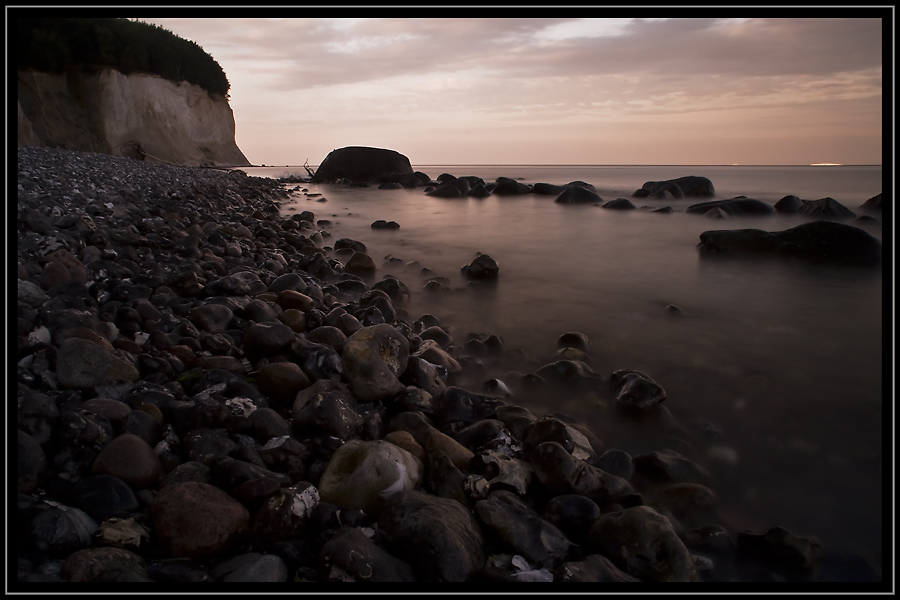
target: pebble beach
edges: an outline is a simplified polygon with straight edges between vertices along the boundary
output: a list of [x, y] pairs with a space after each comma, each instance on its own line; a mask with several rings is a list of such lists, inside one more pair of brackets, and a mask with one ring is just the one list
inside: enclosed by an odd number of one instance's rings
[[[631, 368], [602, 374], [590, 367], [591, 339], [577, 331], [560, 331], [553, 359], [536, 370], [519, 349], [507, 348], [498, 334], [460, 331], [429, 313], [410, 313], [410, 298], [430, 291], [386, 272], [381, 257], [368, 254], [365, 239], [333, 238], [328, 215], [305, 211], [286, 217], [281, 212], [295, 185], [233, 171], [171, 166], [63, 149], [19, 147], [17, 178], [17, 503], [14, 530], [18, 582], [303, 583], [353, 582], [432, 583], [580, 582], [585, 583], [873, 582], [882, 579], [876, 568], [860, 556], [832, 552], [811, 532], [772, 527], [759, 531], [734, 530], [721, 522], [715, 477], [689, 454], [691, 435], [678, 423], [678, 407], [666, 402], [665, 383]], [[659, 441], [657, 450], [633, 456], [566, 414], [536, 414], [527, 408], [529, 396], [549, 392], [608, 406], [608, 419]], [[502, 257], [478, 256], [466, 270], [470, 283], [452, 294], [477, 294], [486, 286], [502, 285]], [[371, 227], [390, 227], [393, 214]]]

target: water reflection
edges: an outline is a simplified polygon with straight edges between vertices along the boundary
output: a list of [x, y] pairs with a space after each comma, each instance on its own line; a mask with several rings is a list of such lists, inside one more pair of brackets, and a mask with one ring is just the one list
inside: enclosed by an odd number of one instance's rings
[[[468, 333], [499, 334], [507, 349], [521, 348], [519, 363], [490, 366], [484, 378], [504, 377], [509, 369], [528, 373], [555, 359], [557, 337], [567, 331], [582, 331], [592, 340], [591, 367], [606, 377], [614, 370], [633, 367], [650, 375], [667, 390], [669, 410], [694, 439], [698, 428], [718, 433], [691, 450], [714, 474], [730, 526], [767, 528], [776, 524], [838, 544], [861, 544], [880, 556], [881, 524], [882, 281], [880, 270], [817, 266], [769, 258], [702, 258], [696, 247], [701, 232], [711, 229], [753, 227], [777, 232], [809, 220], [787, 215], [713, 221], [696, 215], [604, 210], [594, 206], [562, 206], [543, 196], [443, 200], [424, 196], [420, 190], [362, 190], [336, 186], [309, 186], [329, 198], [324, 206], [298, 197], [295, 210], [314, 210], [317, 217], [332, 220], [330, 242], [342, 237], [364, 241], [378, 264], [387, 255], [418, 264], [384, 268], [378, 273], [395, 272], [414, 292], [407, 310], [411, 320], [430, 312], [452, 326], [457, 344], [465, 343]], [[632, 453], [659, 449], [658, 443], [680, 444], [667, 438], [651, 439], [646, 430], [615, 419], [602, 395], [558, 395], [530, 400], [535, 413], [566, 412], [590, 424], [608, 443]], [[472, 292], [459, 271], [478, 252], [489, 254], [501, 265], [498, 285]], [[435, 295], [420, 291], [426, 280], [435, 274], [445, 277], [450, 292]], [[369, 226], [377, 219], [398, 221], [400, 230], [375, 232]], [[880, 239], [880, 224], [864, 228]], [[671, 304], [682, 309], [677, 316], [665, 308]]]

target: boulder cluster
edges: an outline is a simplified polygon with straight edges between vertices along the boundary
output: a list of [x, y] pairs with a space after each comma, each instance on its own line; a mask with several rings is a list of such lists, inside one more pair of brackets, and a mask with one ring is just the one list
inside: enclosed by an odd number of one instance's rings
[[[615, 408], [606, 417], [689, 438], [663, 404], [667, 392], [647, 374], [627, 368], [602, 376], [591, 367], [590, 340], [579, 331], [561, 334], [554, 359], [531, 373], [514, 372], [473, 385], [486, 365], [517, 358], [496, 335], [470, 335], [464, 342], [433, 315], [411, 316], [405, 308], [413, 291], [395, 276], [374, 279], [379, 267], [359, 240], [330, 240], [326, 224], [308, 211], [284, 219], [279, 209], [288, 192], [279, 183], [238, 173], [165, 166], [61, 149], [19, 148], [17, 223], [17, 513], [11, 521], [19, 582], [479, 582], [649, 582], [812, 579], [821, 575], [823, 548], [817, 539], [776, 528], [761, 532], [729, 532], [715, 517], [719, 502], [709, 470], [692, 459], [686, 442], [633, 456], [563, 414], [534, 415], [526, 406], [530, 397], [585, 396]], [[496, 278], [497, 262], [482, 254], [465, 269], [472, 279]]]

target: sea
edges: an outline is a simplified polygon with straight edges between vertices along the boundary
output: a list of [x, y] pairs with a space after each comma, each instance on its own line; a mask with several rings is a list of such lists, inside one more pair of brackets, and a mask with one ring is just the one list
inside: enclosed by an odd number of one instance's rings
[[[667, 391], [666, 408], [690, 436], [672, 444], [712, 471], [711, 486], [721, 498], [719, 517], [731, 531], [764, 531], [777, 524], [799, 535], [816, 536], [829, 548], [863, 556], [880, 566], [884, 544], [891, 543], [893, 409], [894, 379], [892, 350], [893, 289], [884, 290], [883, 269], [812, 265], [788, 259], [707, 257], [698, 252], [699, 235], [706, 230], [752, 228], [778, 232], [811, 220], [805, 216], [779, 214], [713, 220], [684, 210], [699, 199], [654, 200], [631, 197], [646, 182], [695, 175], [711, 179], [718, 200], [742, 195], [773, 204], [789, 193], [810, 201], [830, 196], [861, 216], [860, 205], [884, 189], [882, 166], [594, 166], [572, 165], [414, 165], [435, 180], [442, 173], [479, 176], [487, 182], [506, 176], [527, 184], [583, 181], [592, 184], [603, 199], [629, 198], [639, 210], [608, 210], [595, 205], [561, 205], [551, 196], [534, 195], [447, 199], [428, 197], [419, 189], [385, 190], [329, 184], [291, 184], [292, 196], [281, 208], [284, 218], [306, 209], [331, 222], [323, 246], [345, 237], [364, 242], [378, 264], [397, 258], [381, 271], [399, 276], [414, 293], [407, 310], [413, 320], [429, 312], [451, 326], [456, 343], [463, 344], [470, 333], [500, 335], [506, 349], [519, 349], [534, 369], [555, 360], [556, 341], [563, 332], [580, 331], [591, 339], [591, 368], [606, 377], [617, 369], [636, 369], [649, 375]], [[656, 450], [637, 428], [623, 427], [604, 402], [556, 395], [525, 406], [537, 415], [561, 412], [585, 422], [610, 446], [635, 454]], [[421, 291], [426, 278], [440, 275], [451, 290], [467, 287], [460, 270], [478, 254], [489, 254], [500, 266], [499, 282], [486, 291], [435, 296]], [[308, 176], [303, 167], [247, 167], [245, 173], [262, 177]], [[877, 220], [845, 221], [882, 240], [881, 213]], [[400, 223], [397, 230], [372, 230], [371, 223], [379, 219]], [[885, 256], [894, 256], [892, 238], [882, 242]], [[652, 212], [644, 207], [672, 206], [672, 214]], [[674, 315], [667, 306], [676, 305], [682, 314]]]

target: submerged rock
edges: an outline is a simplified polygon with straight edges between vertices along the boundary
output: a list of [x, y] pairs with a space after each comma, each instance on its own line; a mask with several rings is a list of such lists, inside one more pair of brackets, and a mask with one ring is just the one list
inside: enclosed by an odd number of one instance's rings
[[587, 548], [609, 558], [619, 569], [641, 579], [662, 582], [700, 582], [691, 554], [676, 534], [669, 520], [648, 506], [638, 506], [601, 516], [589, 531]]
[[752, 255], [782, 256], [819, 264], [873, 266], [880, 263], [882, 254], [882, 243], [870, 234], [856, 227], [827, 221], [819, 221], [800, 225], [780, 232], [768, 232], [756, 229], [706, 231], [701, 234], [699, 247], [702, 254]]

